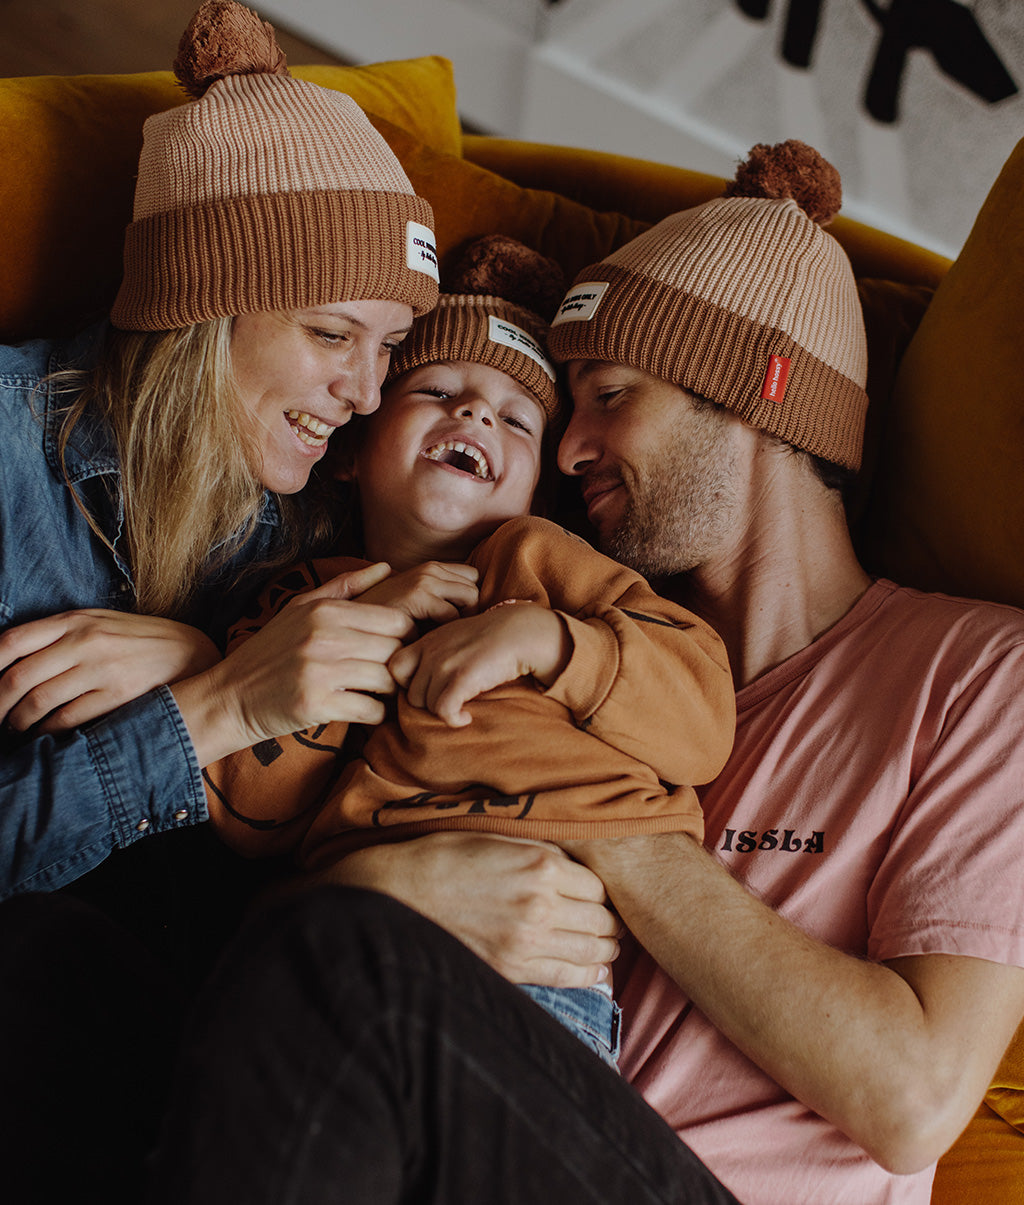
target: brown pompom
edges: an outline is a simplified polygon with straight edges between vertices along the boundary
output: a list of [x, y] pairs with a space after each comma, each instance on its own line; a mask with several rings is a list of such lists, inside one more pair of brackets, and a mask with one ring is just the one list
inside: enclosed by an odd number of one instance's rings
[[444, 282], [445, 292], [496, 296], [533, 312], [547, 322], [553, 317], [564, 296], [566, 285], [564, 272], [557, 263], [509, 236], [487, 235], [474, 241], [463, 250], [448, 280]]
[[285, 55], [277, 43], [273, 27], [254, 12], [233, 0], [208, 0], [196, 12], [181, 38], [173, 69], [180, 84], [189, 95], [196, 99], [201, 98], [212, 84], [227, 76], [249, 74], [289, 74]]
[[799, 140], [789, 140], [772, 146], [758, 144], [752, 148], [746, 161], [738, 168], [735, 179], [726, 189], [725, 197], [758, 197], [778, 199], [792, 198], [804, 211], [808, 217], [822, 226], [827, 226], [838, 213], [842, 201], [841, 183], [838, 171], [813, 148]]

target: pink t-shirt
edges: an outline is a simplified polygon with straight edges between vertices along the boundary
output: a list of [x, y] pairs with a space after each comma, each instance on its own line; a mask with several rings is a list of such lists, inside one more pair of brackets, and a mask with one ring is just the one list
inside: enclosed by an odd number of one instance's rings
[[[702, 793], [708, 845], [751, 890], [802, 929], [844, 951], [876, 960], [925, 953], [961, 954], [1024, 967], [1024, 611], [921, 593], [879, 580], [842, 620], [816, 642], [739, 692], [736, 747], [722, 776]], [[616, 963], [616, 992], [626, 1015], [621, 1070], [745, 1205], [928, 1203], [933, 1171], [898, 1177], [884, 1171], [835, 1128], [790, 1096], [715, 1030], [646, 954], [632, 947]]]

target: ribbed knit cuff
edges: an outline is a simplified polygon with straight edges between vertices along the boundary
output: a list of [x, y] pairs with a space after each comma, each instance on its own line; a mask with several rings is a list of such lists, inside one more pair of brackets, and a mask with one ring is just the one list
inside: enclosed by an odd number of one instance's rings
[[[438, 295], [436, 252], [432, 244], [433, 211], [425, 200], [412, 194], [363, 190], [255, 195], [158, 214], [133, 223], [126, 232], [124, 279], [110, 315], [115, 326], [130, 330], [169, 330], [235, 314], [305, 308], [345, 300], [382, 299], [408, 303], [417, 315], [432, 309]], [[416, 244], [417, 228], [426, 229]]]
[[494, 296], [466, 294], [442, 294], [437, 307], [431, 314], [416, 324], [393, 356], [388, 378], [392, 380], [420, 366], [441, 360], [464, 361], [486, 365], [510, 376], [537, 398], [551, 422], [559, 413], [560, 401], [553, 368], [548, 361], [546, 350], [524, 326], [528, 322], [535, 327], [541, 322], [537, 317], [526, 315], [513, 303]]
[[[591, 283], [608, 285], [589, 318], [556, 316], [549, 338], [549, 350], [556, 363], [585, 358], [628, 364], [721, 404], [749, 423], [811, 453], [854, 470], [859, 467], [867, 395], [861, 387], [797, 345], [790, 336], [770, 326], [757, 323], [654, 279], [602, 263], [584, 271], [571, 293]], [[781, 402], [763, 397], [772, 356], [788, 360], [788, 378]]]

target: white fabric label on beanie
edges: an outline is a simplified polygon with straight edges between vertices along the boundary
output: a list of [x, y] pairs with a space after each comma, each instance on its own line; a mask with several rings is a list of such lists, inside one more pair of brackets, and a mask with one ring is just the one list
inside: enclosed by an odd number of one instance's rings
[[609, 286], [609, 282], [585, 282], [576, 285], [567, 293], [551, 325], [553, 326], [570, 320], [589, 321], [594, 316], [603, 297]]
[[538, 343], [525, 331], [517, 325], [500, 319], [493, 315], [488, 315], [488, 340], [518, 351], [535, 361], [553, 382], [556, 378], [555, 371], [544, 355]]
[[439, 272], [434, 232], [420, 223], [406, 221], [406, 241], [407, 267], [411, 270], [422, 272], [439, 282]]

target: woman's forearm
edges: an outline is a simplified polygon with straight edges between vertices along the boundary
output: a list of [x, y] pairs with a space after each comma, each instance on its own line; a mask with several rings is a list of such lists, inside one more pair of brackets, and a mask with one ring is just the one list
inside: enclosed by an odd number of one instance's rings
[[332, 593], [346, 588], [340, 577], [320, 589], [298, 597], [256, 633], [233, 649], [223, 660], [199, 674], [175, 684], [172, 689], [192, 739], [201, 767], [259, 742], [332, 721], [377, 724], [383, 719], [384, 707], [379, 696], [393, 693], [395, 685], [386, 664], [413, 628], [412, 620], [398, 609], [349, 601]]
[[99, 865], [113, 850], [157, 833], [202, 822], [207, 817], [203, 786], [194, 761], [188, 736], [166, 687], [160, 687], [80, 729], [54, 734], [43, 734], [26, 741], [5, 738], [0, 761], [0, 898], [26, 891], [47, 891], [59, 888]]

